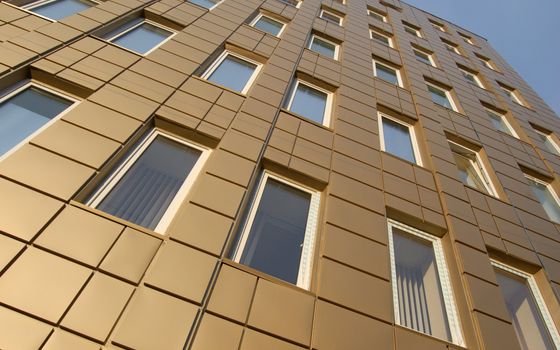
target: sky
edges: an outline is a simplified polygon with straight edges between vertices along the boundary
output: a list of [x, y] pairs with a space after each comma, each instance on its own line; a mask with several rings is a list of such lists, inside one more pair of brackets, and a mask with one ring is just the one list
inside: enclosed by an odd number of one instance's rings
[[560, 117], [560, 0], [402, 0], [405, 2], [462, 27], [487, 39], [492, 47], [506, 60], [553, 110]]

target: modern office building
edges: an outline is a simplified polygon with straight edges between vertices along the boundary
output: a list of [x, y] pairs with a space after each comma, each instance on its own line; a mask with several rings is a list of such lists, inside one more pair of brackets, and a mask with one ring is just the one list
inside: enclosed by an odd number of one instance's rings
[[481, 36], [398, 0], [38, 0], [11, 0], [0, 3], [0, 349], [371, 350], [460, 350], [560, 349], [560, 123], [555, 114]]

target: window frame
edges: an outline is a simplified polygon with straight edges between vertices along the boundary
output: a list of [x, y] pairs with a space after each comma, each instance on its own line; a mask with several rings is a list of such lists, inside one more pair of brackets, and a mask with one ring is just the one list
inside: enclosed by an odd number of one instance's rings
[[371, 40], [375, 40], [379, 42], [377, 39], [373, 38], [372, 32], [373, 33], [375, 33], [380, 36], [387, 38], [388, 42], [388, 44], [383, 43], [383, 44], [392, 48], [394, 48], [394, 43], [392, 37], [386, 34], [385, 34], [379, 30], [372, 28], [370, 28], [369, 31]]
[[[509, 131], [511, 135], [512, 136], [519, 139], [519, 136], [515, 130], [509, 122], [504, 114], [498, 112], [490, 108], [486, 107], [484, 107], [485, 111], [486, 111], [500, 118], [503, 122], [506, 127]], [[502, 130], [497, 130], [500, 131]]]
[[460, 56], [462, 56], [458, 45], [449, 41], [442, 39], [442, 42], [448, 51], [452, 52]]
[[[423, 165], [422, 159], [419, 146], [418, 141], [414, 127], [414, 125], [409, 124], [387, 114], [378, 111], [378, 126], [379, 132], [380, 146], [381, 150], [398, 158], [403, 159], [402, 158], [386, 150], [385, 145], [384, 133], [383, 128], [383, 118], [385, 118], [404, 126], [408, 128], [414, 155], [416, 161], [415, 164], [422, 167]], [[403, 160], [407, 161], [409, 160], [404, 159]]]
[[472, 41], [472, 37], [469, 36], [460, 32], [458, 32], [458, 34], [462, 39], [465, 42], [469, 44], [474, 46], [474, 42]]
[[507, 86], [504, 85], [498, 82], [498, 84], [503, 93], [508, 97], [509, 97], [509, 100], [519, 105], [524, 106], [526, 106], [525, 105], [521, 99], [519, 95], [518, 97], [517, 89]]
[[265, 14], [261, 13], [260, 13], [248, 24], [252, 27], [256, 29], [269, 34], [272, 35], [272, 34], [255, 27], [255, 24], [263, 17], [265, 17], [274, 21], [283, 25], [279, 32], [275, 37], [280, 37], [282, 34], [287, 25], [288, 24], [284, 22]]
[[[101, 39], [113, 45], [126, 50], [135, 54], [143, 56], [146, 56], [155, 50], [168, 41], [177, 34], [177, 31], [156, 22], [150, 20], [144, 17], [143, 20], [129, 28], [122, 31], [109, 38]], [[167, 31], [171, 33], [169, 36], [156, 45], [151, 49], [145, 53], [140, 53], [138, 52], [113, 42], [116, 39], [130, 32], [144, 24], [147, 23], [154, 26]], [[124, 21], [123, 25], [127, 23]]]
[[444, 253], [443, 245], [440, 238], [427, 233], [392, 219], [388, 219], [388, 236], [391, 276], [391, 281], [395, 324], [405, 328], [425, 335], [433, 338], [440, 339], [432, 335], [424, 333], [401, 324], [400, 319], [400, 313], [398, 297], [398, 292], [396, 268], [394, 244], [393, 239], [393, 228], [396, 228], [418, 239], [430, 242], [432, 245], [437, 267], [440, 284], [451, 336], [451, 342], [456, 345], [465, 346], [465, 343], [460, 323], [454, 294]]
[[447, 33], [447, 31], [445, 27], [445, 25], [431, 19], [428, 19], [428, 20], [432, 26], [433, 27], [437, 30], [441, 32]]
[[491, 264], [494, 268], [502, 270], [516, 276], [523, 278], [527, 283], [530, 292], [538, 308], [552, 342], [557, 349], [560, 349], [560, 335], [544, 299], [533, 274], [530, 274], [518, 269], [500, 262], [494, 259], [490, 259]]
[[[186, 2], [192, 3], [191, 4], [199, 7], [209, 11], [213, 10], [215, 8], [223, 2], [225, 0], [218, 0], [212, 7], [208, 8], [202, 6], [192, 2], [190, 0], [186, 0]], [[209, 1], [214, 1], [212, 0], [211, 0]]]
[[[474, 169], [486, 190], [486, 194], [490, 195], [494, 197], [499, 198], [497, 190], [494, 184], [491, 180], [487, 169], [480, 155], [480, 151], [475, 151], [471, 149], [456, 142], [452, 141], [448, 139], [448, 143], [452, 152], [452, 153], [456, 153], [465, 158], [466, 158]], [[474, 160], [464, 156], [460, 152], [453, 150], [458, 148], [463, 150], [470, 154], [474, 155]], [[464, 183], [461, 181], [464, 185], [474, 189], [482, 192], [482, 190]], [[455, 165], [457, 166], [455, 162], [454, 160]]]
[[205, 147], [188, 140], [183, 139], [156, 127], [154, 127], [144, 136], [139, 141], [125, 158], [120, 161], [118, 166], [105, 178], [95, 192], [91, 194], [85, 204], [95, 209], [111, 192], [122, 178], [127, 174], [130, 169], [158, 136], [162, 136], [191, 148], [201, 151], [201, 153], [195, 164], [181, 185], [153, 231], [162, 235], [166, 235], [166, 231], [173, 220], [176, 213], [186, 198], [211, 153], [211, 149]]
[[418, 48], [413, 46], [412, 49], [415, 56], [415, 59], [425, 64], [427, 63], [419, 60], [416, 55], [415, 52], [417, 52], [419, 53], [427, 56], [429, 61], [431, 65], [432, 66], [437, 68], [437, 66], [435, 60], [433, 56], [433, 53], [428, 52], [423, 49]]
[[291, 3], [290, 2], [291, 0], [277, 0], [284, 4], [289, 6], [294, 7], [297, 9], [299, 9], [301, 5], [302, 1], [300, 0], [292, 0], [296, 2], [298, 3], [295, 5], [294, 5]]
[[[316, 34], [312, 34], [308, 44], [306, 48], [322, 56], [327, 57], [333, 59], [337, 61], [339, 60], [340, 46], [340, 45], [334, 42]], [[326, 56], [312, 49], [311, 48], [315, 39], [317, 39], [332, 45], [334, 46], [334, 57], [332, 57]]]
[[[31, 14], [35, 15], [52, 22], [57, 22], [60, 20], [53, 19], [42, 15], [32, 11], [32, 9], [47, 4], [56, 2], [61, 0], [38, 0], [34, 1], [27, 3], [20, 6], [16, 5], [6, 2], [4, 3], [11, 5]], [[100, 2], [96, 0], [80, 0], [82, 1], [89, 2], [94, 5], [90, 7], [93, 7], [100, 4]], [[74, 15], [82, 11], [80, 11], [73, 14]], [[59, 19], [61, 20], [67, 17]], [[66, 16], [68, 17], [72, 15]]]
[[[423, 38], [423, 37], [420, 30], [416, 28], [409, 24], [403, 22], [404, 31], [419, 38]], [[412, 30], [415, 33], [411, 33]], [[408, 29], [410, 30], [407, 30]]]
[[[446, 97], [450, 103], [451, 107], [452, 107], [451, 110], [458, 113], [459, 111], [456, 103], [454, 100], [450, 90], [446, 88], [442, 88], [442, 87], [436, 84], [432, 83], [428, 81], [425, 81], [426, 85], [430, 86], [443, 92], [444, 92]], [[431, 101], [435, 104], [444, 108], [448, 109], [450, 108], [437, 104], [438, 103]], [[429, 90], [427, 91], [431, 94]]]
[[[261, 63], [226, 49], [212, 63], [204, 72], [200, 77], [205, 80], [211, 83], [239, 94], [246, 95], [249, 90], [254, 83], [259, 74], [259, 73], [263, 66], [263, 64]], [[246, 83], [244, 87], [241, 91], [236, 91], [228, 87], [208, 80], [211, 75], [222, 63], [229, 55], [249, 63], [256, 65], [255, 69], [249, 79]]]
[[46, 129], [78, 105], [82, 100], [47, 86], [34, 81], [29, 81], [11, 90], [5, 91], [5, 94], [1, 95], [2, 91], [0, 91], [0, 105], [25, 90], [33, 87], [66, 100], [73, 102], [70, 106], [53, 118], [46, 122], [46, 123], [23, 139], [16, 145], [2, 155], [0, 155], [0, 161], [5, 159]]
[[342, 17], [331, 11], [326, 9], [321, 9], [319, 16], [319, 18], [323, 19], [328, 22], [331, 23], [336, 24], [336, 23], [329, 19], [327, 19], [324, 17], [323, 16], [324, 13], [326, 13], [339, 19], [338, 24], [338, 26], [342, 26], [343, 24], [343, 17]]
[[475, 53], [475, 55], [478, 59], [481, 63], [482, 61], [483, 66], [494, 71], [498, 71], [497, 70], [491, 60], [491, 59], [481, 55], [477, 53]]
[[[540, 179], [534, 176], [530, 175], [526, 173], [523, 173], [525, 178], [526, 178], [542, 185], [546, 186], [547, 190], [551, 195], [555, 201], [559, 209], [560, 207], [560, 198], [556, 192], [552, 187], [551, 183]], [[549, 217], [548, 213], [546, 213], [546, 209], [545, 212], [547, 216], [551, 222], [556, 222], [556, 221]], [[537, 198], [537, 202], [543, 206], [543, 210], [544, 210], [544, 206]], [[532, 193], [533, 189], [531, 189], [531, 194], [535, 197], [537, 196]]]
[[373, 58], [372, 60], [374, 76], [375, 77], [384, 81], [386, 81], [383, 79], [378, 77], [377, 73], [377, 69], [376, 65], [379, 64], [385, 67], [395, 71], [397, 79], [397, 83], [396, 86], [403, 88], [403, 83], [400, 71], [400, 69], [390, 65], [382, 62]]
[[[297, 282], [295, 286], [308, 290], [310, 289], [318, 231], [321, 199], [321, 192], [305, 186], [267, 170], [263, 170], [254, 197], [251, 202], [248, 214], [243, 224], [243, 228], [240, 234], [231, 259], [239, 264], [247, 242], [253, 223], [263, 195], [268, 179], [272, 178], [277, 181], [307, 193], [311, 195], [309, 210], [301, 256]], [[274, 278], [278, 278], [277, 277], [270, 275]]]
[[309, 118], [296, 112], [291, 111], [291, 107], [298, 87], [301, 84], [321, 92], [325, 93], [327, 96], [325, 109], [323, 117], [323, 121], [321, 124], [326, 127], [330, 127], [332, 108], [333, 97], [334, 93], [328, 90], [319, 87], [311, 83], [309, 83], [299, 78], [297, 78], [292, 87], [286, 107], [287, 110], [311, 122], [316, 122]]
[[[551, 135], [552, 135], [552, 132], [548, 132], [548, 133], [543, 130], [540, 130], [532, 125], [531, 125], [533, 130], [537, 133], [541, 135], [545, 136], [548, 141], [556, 151], [556, 155], [560, 156], [560, 145], [558, 145]], [[548, 149], [546, 150], [550, 152]]]
[[[384, 23], [388, 23], [387, 15], [384, 14], [376, 10], [375, 10], [368, 8], [367, 11], [367, 15], [378, 20], [379, 20]], [[381, 20], [377, 17], [376, 16], [376, 15], [382, 18], [381, 19]], [[373, 13], [374, 15], [372, 16], [371, 14]]]
[[[479, 75], [463, 68], [459, 67], [459, 69], [462, 73], [463, 77], [466, 74], [472, 76], [476, 86], [478, 86], [478, 87], [486, 90], [486, 89], [482, 83], [482, 82], [478, 76]], [[470, 80], [465, 77], [464, 77], [469, 83], [473, 83]]]

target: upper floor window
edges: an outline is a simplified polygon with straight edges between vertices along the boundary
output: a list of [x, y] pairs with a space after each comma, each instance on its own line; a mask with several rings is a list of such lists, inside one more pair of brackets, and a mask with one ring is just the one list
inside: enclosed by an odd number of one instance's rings
[[367, 12], [370, 17], [372, 17], [377, 20], [383, 22], [387, 22], [387, 16], [383, 13], [377, 10], [372, 9], [368, 9]]
[[209, 153], [207, 149], [184, 141], [155, 129], [145, 136], [132, 151], [108, 177], [88, 200], [87, 204], [102, 211], [133, 223], [161, 233], [165, 232], [177, 209], [183, 201]]
[[265, 171], [258, 186], [245, 223], [232, 254], [233, 260], [246, 265], [300, 287], [308, 289], [310, 284], [320, 200], [320, 193], [300, 185], [284, 179]]
[[468, 69], [460, 67], [459, 68], [464, 78], [470, 83], [484, 89], [484, 86], [479, 78], [477, 73]]
[[458, 33], [460, 37], [461, 37], [463, 41], [471, 45], [474, 45], [474, 43], [472, 39], [473, 38], [465, 34], [458, 32], [460, 33]]
[[279, 1], [293, 7], [299, 8], [301, 4], [301, 1], [299, 0], [277, 0]]
[[223, 0], [187, 0], [187, 1], [200, 6], [209, 10], [211, 10], [220, 4]]
[[503, 92], [511, 101], [520, 105], [524, 105], [521, 99], [517, 90], [513, 88], [499, 82], [498, 83], [499, 86]]
[[129, 21], [104, 35], [103, 38], [110, 42], [140, 54], [145, 55], [151, 52], [173, 36], [175, 32], [165, 27], [143, 18], [138, 18]]
[[22, 8], [52, 20], [59, 20], [84, 10], [90, 7], [97, 5], [98, 2], [86, 0], [39, 0], [30, 2], [22, 6]]
[[522, 271], [496, 261], [492, 261], [500, 289], [505, 301], [507, 310], [512, 319], [513, 326], [519, 342], [521, 349], [525, 350], [544, 349], [560, 349], [560, 338], [557, 330], [535, 280], [533, 276]]
[[398, 157], [419, 165], [422, 165], [414, 129], [411, 125], [402, 121], [384, 114], [379, 113], [378, 118], [380, 125], [380, 135], [381, 149]]
[[395, 221], [389, 219], [389, 241], [393, 297], [394, 302], [395, 322], [400, 325], [458, 345], [463, 346], [464, 342], [458, 319], [441, 240], [437, 237]]
[[550, 184], [535, 177], [525, 174], [525, 176], [534, 194], [543, 207], [546, 213], [552, 221], [560, 223], [560, 201], [557, 195]]
[[373, 64], [374, 76], [392, 84], [403, 87], [402, 80], [399, 69], [388, 64], [382, 63], [374, 59]]
[[489, 178], [488, 173], [485, 169], [479, 154], [477, 152], [451, 141], [448, 141], [456, 164], [459, 176], [464, 184], [494, 196], [497, 196], [497, 193]]
[[394, 47], [392, 38], [389, 35], [382, 31], [374, 28], [370, 28], [370, 37], [375, 40], [390, 47]]
[[287, 105], [287, 109], [291, 111], [318, 123], [328, 126], [330, 123], [330, 119], [332, 104], [332, 93], [328, 91], [298, 79], [294, 83]]
[[319, 17], [329, 22], [333, 23], [337, 25], [342, 26], [343, 18], [340, 16], [331, 11], [326, 10], [322, 8]]
[[516, 133], [512, 127], [509, 123], [504, 115], [494, 110], [489, 108], [485, 108], [486, 113], [495, 129], [511, 135], [515, 137], [518, 137]]
[[0, 98], [0, 158], [46, 125], [55, 119], [77, 102], [68, 97], [40, 87], [32, 83], [29, 83], [20, 88], [13, 91]]
[[475, 55], [478, 59], [483, 65], [484, 66], [492, 70], [496, 70], [493, 64], [490, 59], [491, 58], [488, 58], [479, 54], [475, 53]]
[[426, 64], [430, 65], [434, 67], [437, 67], [432, 53], [418, 47], [413, 47], [413, 52], [417, 60], [418, 60]]
[[432, 26], [437, 30], [442, 32], [446, 32], [446, 30], [444, 24], [440, 23], [430, 19], [429, 21]]
[[270, 34], [274, 36], [279, 37], [284, 29], [285, 27], [285, 23], [268, 16], [260, 14], [249, 24], [254, 27]]
[[539, 138], [543, 143], [546, 149], [550, 152], [557, 155], [560, 155], [560, 147], [556, 141], [554, 140], [553, 133], [545, 129], [540, 127], [536, 127], [535, 125], [531, 124], [531, 125], [537, 134]]
[[461, 55], [458, 45], [449, 41], [442, 39], [442, 41], [444, 45], [447, 50], [456, 54]]
[[309, 43], [309, 49], [318, 53], [336, 60], [338, 59], [339, 51], [340, 46], [337, 44], [326, 39], [313, 34]]
[[403, 24], [405, 32], [406, 32], [420, 38], [422, 38], [422, 36], [419, 28], [403, 21]]
[[454, 100], [449, 89], [438, 86], [432, 83], [426, 82], [427, 87], [430, 94], [433, 102], [441, 106], [452, 110], [457, 112], [458, 110]]
[[240, 56], [229, 51], [225, 51], [208, 69], [202, 76], [202, 78], [215, 83], [226, 87], [243, 94], [247, 93], [262, 66], [261, 64]]

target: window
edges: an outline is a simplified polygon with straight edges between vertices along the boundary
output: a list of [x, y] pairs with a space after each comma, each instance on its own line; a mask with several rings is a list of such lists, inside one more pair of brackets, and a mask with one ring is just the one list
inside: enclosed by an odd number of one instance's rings
[[308, 289], [310, 284], [318, 214], [320, 201], [320, 193], [275, 176], [265, 171], [262, 177], [247, 216], [246, 222], [238, 239], [238, 243], [232, 254], [233, 260], [246, 265], [300, 287]]
[[538, 128], [537, 128], [533, 125], [532, 125], [534, 130], [536, 131], [537, 135], [542, 142], [543, 142], [546, 149], [550, 152], [557, 155], [560, 155], [560, 147], [553, 138], [551, 132], [544, 129]]
[[0, 158], [39, 130], [43, 128], [52, 121], [73, 105], [76, 101], [32, 84], [27, 84], [22, 87], [11, 92], [0, 99]]
[[342, 26], [343, 18], [340, 16], [330, 11], [323, 9], [322, 9], [319, 17], [326, 20], [327, 21], [333, 23], [337, 25]]
[[379, 113], [378, 118], [380, 125], [380, 135], [381, 149], [398, 157], [422, 166], [414, 130], [412, 126], [397, 119], [388, 116], [384, 114]]
[[432, 54], [424, 50], [419, 48], [413, 47], [413, 52], [417, 60], [418, 60], [426, 64], [436, 67], [435, 61]]
[[458, 32], [460, 33], [458, 33], [460, 37], [461, 37], [463, 41], [471, 45], [474, 45], [474, 42], [473, 42], [471, 37], [465, 34]]
[[495, 70], [495, 68], [491, 62], [491, 60], [490, 59], [479, 54], [475, 53], [475, 55], [479, 60], [482, 64], [484, 66], [492, 70]]
[[446, 32], [445, 26], [442, 24], [438, 22], [431, 20], [429, 20], [430, 24], [437, 30], [442, 32]]
[[459, 68], [464, 78], [470, 83], [484, 89], [484, 86], [481, 81], [478, 77], [477, 74], [472, 72], [468, 70], [463, 68]]
[[442, 39], [442, 41], [447, 50], [456, 54], [461, 55], [460, 51], [459, 50], [458, 45]]
[[485, 108], [486, 113], [496, 130], [509, 134], [515, 137], [518, 137], [516, 133], [509, 123], [504, 115], [493, 110], [488, 108]]
[[262, 65], [249, 59], [243, 58], [229, 51], [225, 51], [208, 69], [202, 76], [202, 78], [243, 94], [247, 92], [261, 69]]
[[392, 67], [386, 64], [381, 63], [373, 59], [373, 64], [374, 76], [392, 84], [402, 87], [402, 82], [399, 69]]
[[420, 38], [422, 38], [421, 32], [420, 31], [417, 27], [413, 26], [412, 25], [405, 22], [403, 22], [403, 24], [405, 32], [406, 32]]
[[503, 264], [496, 261], [492, 261], [500, 289], [505, 301], [507, 309], [512, 319], [514, 328], [520, 345], [522, 350], [547, 349], [551, 350], [560, 348], [560, 338], [550, 314], [535, 280], [533, 276], [519, 270]]
[[262, 14], [260, 14], [249, 24], [255, 28], [256, 28], [268, 33], [274, 36], [279, 37], [281, 34], [286, 24], [277, 20]]
[[520, 105], [523, 105], [522, 101], [518, 95], [518, 93], [515, 89], [498, 82], [499, 87], [500, 87], [503, 92], [511, 101]]
[[292, 6], [298, 8], [300, 7], [301, 3], [301, 1], [297, 0], [278, 0], [281, 2], [290, 6]]
[[455, 303], [441, 242], [439, 238], [392, 220], [389, 220], [388, 225], [393, 297], [394, 302], [395, 322], [402, 326], [463, 346], [464, 343], [455, 307]]
[[88, 200], [87, 204], [107, 213], [136, 224], [161, 233], [165, 232], [175, 212], [185, 197], [210, 151], [154, 129], [134, 148], [126, 158]]
[[145, 55], [151, 52], [173, 36], [175, 32], [160, 25], [143, 18], [139, 18], [129, 21], [103, 36], [103, 38], [110, 42], [140, 54]]
[[381, 43], [390, 47], [393, 47], [393, 42], [391, 37], [379, 30], [375, 29], [371, 28], [373, 29], [370, 29], [370, 35], [371, 39], [373, 39]]
[[472, 150], [451, 141], [448, 141], [457, 167], [460, 179], [464, 184], [494, 196], [497, 196], [496, 191], [493, 185], [490, 181], [487, 173], [483, 165], [478, 153]]
[[339, 45], [320, 37], [316, 35], [312, 35], [309, 45], [309, 49], [325, 56], [332, 58], [336, 60], [338, 59]]
[[332, 100], [332, 93], [298, 79], [294, 85], [288, 103], [287, 109], [291, 111], [318, 123], [328, 126], [330, 123], [330, 119]]
[[433, 102], [441, 106], [452, 110], [457, 112], [458, 111], [450, 92], [448, 89], [444, 89], [433, 84], [427, 82], [427, 87], [430, 94]]
[[529, 175], [525, 174], [525, 176], [534, 194], [543, 207], [546, 213], [552, 221], [560, 223], [560, 201], [558, 197], [554, 191], [549, 183], [543, 181]]
[[379, 21], [383, 22], [387, 22], [387, 19], [386, 15], [376, 10], [368, 9], [367, 11], [368, 15]]
[[37, 0], [22, 6], [22, 8], [52, 20], [59, 20], [82, 11], [90, 7], [97, 5], [97, 2], [85, 0]]
[[223, 0], [186, 0], [189, 2], [200, 6], [209, 10], [211, 10], [215, 7], [219, 5]]

